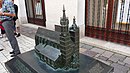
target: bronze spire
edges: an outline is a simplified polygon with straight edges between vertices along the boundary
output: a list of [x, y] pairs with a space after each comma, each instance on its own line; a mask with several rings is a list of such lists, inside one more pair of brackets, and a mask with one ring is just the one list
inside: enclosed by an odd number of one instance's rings
[[64, 4], [63, 7], [63, 19], [66, 19], [65, 8]]

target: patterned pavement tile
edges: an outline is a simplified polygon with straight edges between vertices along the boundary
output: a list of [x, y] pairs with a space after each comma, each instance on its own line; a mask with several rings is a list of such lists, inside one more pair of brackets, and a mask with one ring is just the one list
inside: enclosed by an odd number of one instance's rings
[[114, 62], [118, 62], [119, 61], [123, 62], [123, 61], [126, 57], [126, 56], [118, 54], [114, 54], [111, 58], [108, 59]]
[[109, 51], [106, 51], [101, 55], [107, 58], [109, 58], [115, 53], [113, 53]]

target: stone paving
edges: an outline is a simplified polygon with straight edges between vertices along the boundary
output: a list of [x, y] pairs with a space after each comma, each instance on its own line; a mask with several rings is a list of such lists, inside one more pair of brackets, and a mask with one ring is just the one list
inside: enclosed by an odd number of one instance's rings
[[[80, 53], [87, 55], [96, 59], [102, 62], [112, 66], [113, 68], [114, 66], [114, 73], [130, 73], [130, 56], [123, 55], [118, 53], [115, 53], [111, 51], [105, 50], [101, 48], [96, 47], [91, 45], [86, 44], [88, 43], [81, 42], [80, 45]], [[20, 48], [21, 52], [23, 53], [31, 50], [34, 49], [35, 42], [34, 40], [34, 36], [36, 32], [37, 29], [33, 29], [26, 26], [22, 26], [22, 30], [21, 31], [23, 32], [21, 32], [23, 35], [17, 38]], [[0, 52], [0, 73], [8, 73], [7, 69], [5, 67], [4, 63], [9, 60], [11, 59], [9, 52], [12, 51], [11, 47], [9, 43], [6, 38], [0, 38], [0, 48], [3, 48], [4, 50]]]
[[[114, 66], [114, 73], [129, 73], [130, 71], [130, 57], [116, 53], [102, 49], [97, 47], [91, 46], [84, 43], [81, 43], [82, 46], [80, 46], [81, 48], [80, 49], [80, 53], [87, 55], [96, 59], [102, 62], [112, 66], [113, 68]], [[87, 48], [87, 46], [91, 47], [89, 48]]]
[[[35, 38], [35, 34], [38, 27], [36, 28], [32, 28], [25, 26], [21, 26], [21, 33], [28, 37], [32, 38], [33, 40]], [[29, 29], [28, 30], [28, 28], [29, 28]], [[30, 37], [30, 35], [31, 35], [31, 36]]]
[[[8, 53], [11, 51], [12, 51], [12, 49], [7, 39], [8, 38], [0, 38], [0, 49], [3, 48], [1, 49], [5, 49], [4, 50], [0, 52], [0, 73], [8, 73], [7, 69], [5, 68], [5, 64], [4, 63], [13, 58], [9, 56], [12, 56]], [[34, 49], [35, 41], [32, 39], [23, 35], [21, 35], [21, 36], [17, 38], [21, 53], [23, 53], [31, 50]]]

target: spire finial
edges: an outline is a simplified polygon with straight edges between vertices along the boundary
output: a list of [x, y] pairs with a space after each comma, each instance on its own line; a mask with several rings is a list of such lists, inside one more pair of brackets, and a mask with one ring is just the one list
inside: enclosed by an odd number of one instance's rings
[[74, 31], [77, 27], [75, 17], [74, 15], [73, 21], [73, 25], [72, 23], [71, 29], [74, 29]]
[[65, 6], [63, 4], [63, 18], [66, 18], [65, 10]]
[[75, 17], [75, 15], [73, 19], [73, 24], [76, 24]]
[[63, 4], [63, 11], [65, 11], [65, 6]]

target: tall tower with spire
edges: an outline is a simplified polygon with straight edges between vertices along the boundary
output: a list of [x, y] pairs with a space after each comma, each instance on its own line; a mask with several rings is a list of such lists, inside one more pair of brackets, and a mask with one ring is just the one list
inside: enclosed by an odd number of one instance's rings
[[64, 32], [68, 32], [68, 28], [69, 22], [68, 17], [66, 17], [64, 4], [63, 6], [63, 17], [61, 17], [60, 22], [60, 23], [62, 27], [61, 33], [62, 32], [63, 33]]
[[69, 67], [67, 66], [70, 65], [72, 56], [72, 46], [71, 48], [72, 44], [72, 40], [70, 39], [70, 35], [68, 29], [69, 21], [67, 17], [66, 16], [65, 12], [65, 8], [63, 5], [63, 17], [61, 17], [60, 22], [61, 26], [60, 39], [60, 43], [61, 51], [63, 60], [63, 64], [65, 67]]

